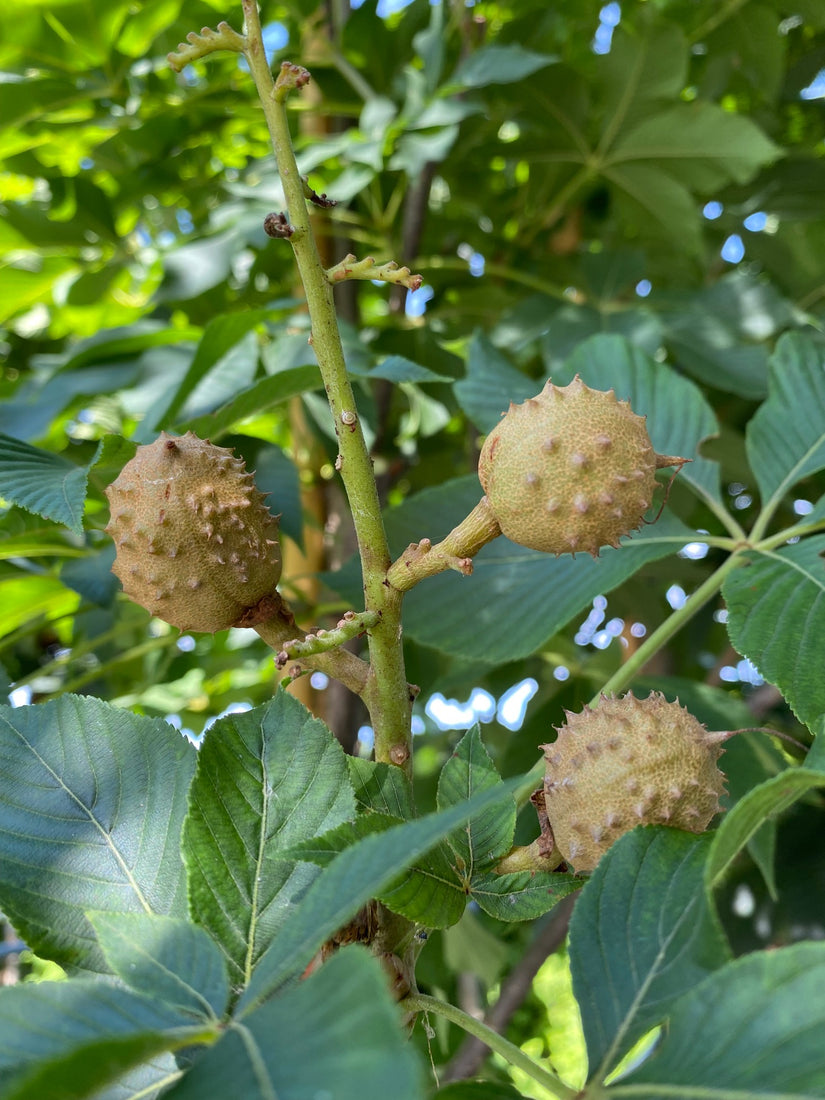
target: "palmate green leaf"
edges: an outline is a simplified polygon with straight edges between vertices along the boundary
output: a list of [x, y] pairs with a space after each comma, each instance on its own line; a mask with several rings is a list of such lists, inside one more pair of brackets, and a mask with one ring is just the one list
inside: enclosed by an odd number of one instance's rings
[[272, 858], [276, 853], [327, 831], [355, 816], [355, 803], [343, 750], [322, 721], [313, 718], [300, 702], [281, 689], [270, 704], [220, 719], [210, 728], [198, 755], [197, 773], [191, 789], [190, 809], [184, 829], [184, 858], [188, 868], [190, 911], [196, 922], [207, 928], [225, 955], [232, 983], [246, 983], [259, 959], [296, 908], [319, 871], [307, 863], [296, 865]]
[[728, 610], [727, 630], [737, 651], [750, 659], [764, 678], [778, 687], [799, 719], [811, 728], [825, 711], [825, 679], [821, 674], [821, 660], [825, 647], [825, 565], [821, 556], [825, 550], [825, 535], [816, 535], [776, 551], [746, 553], [747, 564], [731, 573], [726, 579], [722, 591]]
[[[518, 546], [502, 537], [485, 546], [475, 558], [473, 576], [467, 577], [449, 571], [438, 575], [415, 587], [405, 598], [405, 630], [415, 641], [446, 653], [492, 663], [516, 660], [537, 650], [598, 595], [608, 593], [648, 563], [669, 555], [697, 536], [667, 509], [655, 524], [644, 527], [617, 550], [605, 548], [597, 559], [582, 555], [557, 558]], [[426, 536], [435, 542], [472, 510], [482, 493], [475, 475], [420, 492], [386, 515], [387, 527], [394, 550], [399, 553], [405, 546]], [[336, 574], [325, 577], [335, 589]]]
[[482, 872], [473, 878], [470, 888], [470, 897], [487, 913], [495, 919], [511, 922], [531, 920], [546, 913], [565, 897], [582, 888], [582, 880], [562, 873], [522, 872], [499, 875], [492, 872]]
[[691, 103], [679, 103], [651, 115], [621, 135], [608, 156], [610, 166], [641, 161], [657, 164], [686, 186], [704, 193], [711, 193], [731, 182], [744, 183], [751, 179], [760, 167], [777, 159], [783, 153], [753, 121], [741, 114], [727, 111], [713, 103], [697, 101]]
[[[442, 842], [420, 858], [393, 882], [376, 894], [377, 898], [393, 911], [430, 928], [446, 928], [456, 923], [462, 916], [468, 899], [463, 880], [454, 868], [451, 851]], [[382, 833], [403, 823], [400, 819], [378, 812], [361, 814], [354, 822], [347, 822], [315, 839], [292, 846], [283, 854], [289, 858], [311, 862], [321, 867], [327, 867], [337, 855], [365, 837]]]
[[165, 1095], [170, 1100], [225, 1100], [233, 1095], [248, 1100], [298, 1100], [326, 1097], [344, 1100], [391, 1097], [395, 1100], [421, 1100], [423, 1093], [422, 1071], [414, 1050], [401, 1029], [400, 1014], [389, 993], [386, 977], [375, 960], [359, 947], [348, 947], [334, 956], [309, 979], [243, 1017], [243, 1021], [229, 1026], [222, 1040], [204, 1053], [176, 1086]]
[[659, 315], [665, 326], [664, 341], [677, 365], [706, 385], [752, 399], [762, 399], [767, 391], [768, 357], [765, 341], [793, 322], [793, 309], [772, 285], [741, 271], [736, 271], [709, 286], [687, 292], [669, 291], [660, 299]]
[[746, 443], [748, 457], [761, 493], [763, 507], [774, 509], [783, 496], [799, 481], [825, 467], [825, 348], [802, 333], [787, 333], [781, 337], [769, 362], [769, 395], [747, 426]]
[[602, 170], [602, 175], [616, 190], [617, 206], [629, 228], [646, 237], [670, 237], [674, 243], [678, 240], [681, 249], [691, 254], [700, 254], [702, 244], [701, 221], [695, 200], [686, 186], [657, 164], [646, 162], [631, 162], [607, 165]]
[[89, 470], [96, 460], [85, 466], [79, 466], [57, 454], [34, 447], [10, 436], [0, 433], [0, 497], [29, 511], [65, 525], [77, 536], [83, 531], [83, 514]]
[[111, 971], [135, 992], [145, 994], [186, 1015], [207, 1022], [216, 1022], [225, 1012], [229, 994], [229, 985], [222, 955], [214, 941], [205, 930], [185, 920], [137, 913], [121, 914], [87, 913]]
[[709, 891], [720, 883], [735, 858], [765, 822], [779, 815], [810, 791], [825, 786], [825, 772], [805, 767], [787, 769], [780, 774], [762, 783], [743, 797], [723, 819], [719, 828], [714, 835], [705, 870], [705, 880]]
[[673, 24], [652, 22], [636, 29], [634, 33], [621, 24], [614, 31], [610, 52], [600, 59], [598, 77], [604, 90], [606, 103], [602, 141], [621, 133], [639, 117], [643, 117], [664, 100], [678, 98], [686, 82], [690, 47], [682, 30]]
[[398, 384], [406, 382], [418, 384], [434, 382], [453, 382], [451, 377], [438, 373], [407, 358], [399, 355], [393, 355], [388, 357], [367, 372], [368, 377], [385, 379]]
[[661, 827], [638, 828], [620, 838], [603, 857], [577, 902], [570, 927], [570, 958], [574, 992], [580, 1007], [589, 1061], [589, 1079], [602, 1080], [645, 1032], [668, 1016], [676, 1000], [727, 961], [728, 953], [724, 937], [716, 924], [703, 887], [704, 866], [711, 839]]
[[213, 412], [187, 420], [176, 426], [176, 431], [192, 431], [201, 437], [207, 437], [214, 441], [224, 435], [236, 423], [303, 393], [320, 387], [321, 379], [318, 367], [312, 363], [287, 369], [257, 381]]
[[20, 985], [0, 990], [0, 1076], [3, 1100], [81, 1100], [99, 1096], [101, 1089], [123, 1077], [129, 1069], [156, 1058], [159, 1054], [217, 1038], [217, 1028], [201, 1023], [193, 1024], [192, 1017], [155, 998], [99, 981], [80, 979], [66, 981]]
[[80, 368], [95, 364], [112, 364], [152, 348], [168, 346], [199, 339], [202, 333], [200, 328], [193, 326], [169, 326], [165, 323], [149, 319], [141, 319], [131, 325], [101, 330], [72, 346], [70, 352], [61, 368], [61, 372], [75, 372]]
[[506, 84], [518, 81], [548, 66], [556, 61], [555, 57], [534, 52], [515, 44], [486, 46], [474, 51], [462, 61], [441, 93], [451, 93], [464, 88], [479, 88], [494, 84]]
[[[472, 900], [493, 917], [510, 922], [530, 920], [549, 911], [565, 896], [581, 887], [581, 880], [568, 875], [524, 872], [513, 874], [498, 875], [491, 871], [480, 870], [470, 878], [445, 843], [441, 843], [419, 859], [394, 882], [377, 893], [377, 898], [393, 911], [429, 928], [448, 928], [461, 919], [468, 901]], [[379, 813], [367, 813], [314, 840], [293, 847], [284, 855], [312, 862], [320, 866], [328, 866], [336, 855], [367, 835], [383, 832], [401, 823], [398, 819]], [[499, 811], [496, 806], [481, 817], [482, 824]]]
[[180, 854], [180, 838], [188, 789], [194, 771], [196, 752], [191, 744], [163, 720], [140, 717], [92, 698], [65, 696], [53, 702], [16, 709], [0, 708], [0, 908], [35, 951], [66, 966], [107, 972], [108, 967], [85, 913], [91, 911], [154, 913], [183, 917], [186, 910], [184, 870]]
[[235, 348], [253, 327], [268, 316], [268, 310], [250, 310], [216, 316], [207, 324], [189, 367], [161, 416], [155, 418], [155, 425], [158, 429], [167, 427], [174, 422], [177, 415], [197, 386], [214, 367]]
[[[291, 977], [302, 973], [318, 949], [368, 901], [379, 894], [402, 873], [458, 826], [500, 800], [503, 792], [494, 789], [477, 794], [468, 802], [393, 828], [379, 835], [366, 837], [342, 852], [313, 884], [300, 904], [289, 915], [279, 933], [259, 963], [239, 1003], [240, 1010], [244, 1015], [270, 996]], [[518, 778], [505, 782], [505, 788], [510, 792], [518, 786]]]
[[414, 811], [411, 784], [401, 768], [378, 762], [371, 761], [356, 757], [348, 756], [347, 761], [357, 803], [362, 809], [376, 811], [403, 820], [408, 820], [415, 816]]
[[[517, 813], [515, 801], [511, 795], [504, 793], [500, 804], [493, 806], [482, 815], [474, 817], [447, 838], [447, 842], [454, 853], [459, 870], [469, 878], [489, 868], [512, 846]], [[504, 784], [481, 739], [480, 725], [476, 723], [463, 736], [442, 768], [439, 778], [437, 792], [437, 806], [440, 811], [465, 801], [477, 792], [498, 788], [504, 789]]]
[[771, 951], [753, 953], [716, 971], [672, 1006], [667, 1031], [651, 1057], [606, 1093], [625, 1100], [646, 1100], [659, 1095], [703, 1096], [704, 1100], [726, 1100], [732, 1095], [747, 1100], [768, 1096], [789, 1100], [812, 1100], [825, 1094], [825, 1047], [821, 1041], [825, 1023], [825, 999], [821, 996], [825, 977], [825, 943], [804, 943]]
[[[486, 433], [492, 430], [506, 411], [510, 402], [519, 403], [537, 394], [542, 385], [516, 369], [510, 362], [490, 341], [484, 334], [477, 331], [473, 336], [469, 345], [465, 377], [454, 383], [454, 390], [460, 406], [477, 427]], [[546, 316], [546, 308], [541, 313]]]

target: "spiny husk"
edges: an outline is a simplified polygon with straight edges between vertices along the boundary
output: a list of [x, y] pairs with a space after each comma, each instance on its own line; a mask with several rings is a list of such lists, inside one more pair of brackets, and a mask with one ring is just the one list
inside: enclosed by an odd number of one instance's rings
[[569, 385], [559, 388], [548, 381], [541, 393], [520, 405], [512, 404], [485, 441], [479, 461], [478, 472], [484, 492], [504, 535], [520, 545], [552, 554], [587, 552], [595, 557], [603, 546], [618, 547], [620, 538], [638, 528], [653, 499], [656, 469], [685, 460], [657, 455], [648, 435], [645, 417], [635, 415], [627, 401], [618, 401], [613, 390], [601, 391], [588, 388], [577, 375]]
[[184, 631], [214, 632], [250, 620], [262, 599], [273, 594], [280, 577], [281, 563], [277, 519], [270, 513], [243, 462], [229, 450], [200, 439], [190, 432], [178, 438], [163, 432], [154, 443], [141, 447], [106, 491], [112, 516], [106, 529], [115, 541], [117, 555], [112, 571], [121, 579], [125, 593], [152, 613]]
[[567, 720], [554, 743], [545, 745], [545, 807], [555, 843], [564, 857], [577, 871], [590, 871], [618, 837], [640, 824], [664, 824], [697, 833], [703, 832], [719, 809], [719, 798], [724, 792], [724, 776], [715, 763], [723, 751], [719, 743], [731, 734], [712, 733], [677, 702], [669, 703], [662, 694], [652, 692], [646, 700], [638, 700], [629, 694], [619, 698], [603, 696], [598, 707], [575, 714], [565, 711]]

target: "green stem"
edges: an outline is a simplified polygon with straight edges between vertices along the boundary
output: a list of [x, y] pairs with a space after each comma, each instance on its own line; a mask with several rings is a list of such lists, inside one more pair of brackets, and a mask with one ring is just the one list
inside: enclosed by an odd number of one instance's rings
[[621, 666], [591, 701], [590, 706], [597, 706], [602, 694], [617, 694], [629, 686], [641, 670], [694, 615], [720, 590], [727, 575], [740, 565], [740, 552], [733, 552], [725, 562], [692, 593], [682, 607], [669, 616]]
[[542, 1067], [518, 1047], [485, 1024], [454, 1006], [425, 995], [417, 994], [406, 997], [400, 1004], [400, 1008], [410, 1012], [432, 1012], [442, 1016], [479, 1039], [511, 1065], [516, 1066], [549, 1091], [562, 1100], [572, 1100], [577, 1094], [575, 1090], [568, 1087], [554, 1074]]
[[753, 550], [766, 551], [784, 545], [790, 538], [799, 538], [817, 533], [825, 530], [825, 520], [812, 523], [800, 523], [758, 541], [752, 541]]
[[284, 63], [278, 81], [274, 83], [264, 51], [256, 0], [242, 0], [246, 23], [247, 47], [245, 52], [269, 128], [287, 206], [287, 217], [294, 230], [290, 239], [306, 296], [314, 347], [330, 405], [339, 446], [338, 464], [351, 509], [362, 567], [366, 610], [376, 612], [380, 619], [369, 635], [371, 668], [364, 696], [374, 728], [376, 759], [409, 768], [411, 749], [411, 706], [401, 648], [401, 595], [385, 581], [390, 557], [373, 471], [346, 368], [332, 293], [311, 228], [302, 184], [293, 151], [285, 103], [289, 91], [304, 84], [310, 78], [304, 69]]
[[749, 0], [728, 0], [728, 3], [721, 6], [703, 23], [691, 33], [688, 39], [690, 43], [699, 42], [724, 22], [733, 17]]

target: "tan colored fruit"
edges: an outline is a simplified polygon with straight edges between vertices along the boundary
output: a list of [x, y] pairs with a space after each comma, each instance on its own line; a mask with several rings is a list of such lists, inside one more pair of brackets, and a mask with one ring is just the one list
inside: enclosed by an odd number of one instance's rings
[[585, 551], [596, 557], [601, 546], [619, 546], [619, 539], [639, 527], [652, 502], [657, 468], [683, 463], [684, 459], [657, 455], [648, 436], [644, 417], [634, 414], [626, 401], [617, 401], [614, 391], [592, 390], [577, 376], [567, 387], [557, 387], [548, 381], [541, 393], [520, 405], [512, 404], [485, 441], [479, 461], [478, 474], [489, 504], [505, 536], [523, 546], [557, 555]]
[[275, 591], [281, 572], [277, 519], [271, 515], [243, 462], [229, 450], [199, 439], [191, 432], [176, 438], [163, 432], [153, 444], [141, 446], [106, 491], [112, 516], [106, 529], [115, 541], [117, 555], [112, 571], [121, 579], [125, 593], [152, 613], [184, 631], [216, 632], [234, 625], [256, 622], [256, 608]]
[[629, 694], [619, 698], [603, 696], [599, 706], [576, 715], [566, 711], [567, 723], [559, 729], [557, 741], [545, 746], [545, 807], [555, 843], [566, 861], [578, 871], [590, 871], [618, 837], [640, 824], [664, 824], [696, 833], [702, 832], [719, 810], [719, 798], [724, 792], [724, 777], [716, 763], [723, 750], [720, 745], [731, 733], [712, 733], [677, 702], [671, 703], [655, 691], [645, 700], [638, 700]]

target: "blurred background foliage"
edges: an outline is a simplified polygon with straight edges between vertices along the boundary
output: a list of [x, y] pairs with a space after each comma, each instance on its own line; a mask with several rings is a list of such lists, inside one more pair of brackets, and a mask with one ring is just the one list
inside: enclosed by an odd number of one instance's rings
[[[800, 328], [818, 340], [825, 311], [825, 9], [819, 0], [674, 0], [393, 3], [261, 3], [273, 65], [289, 58], [310, 68], [314, 82], [290, 103], [300, 164], [312, 187], [339, 202], [315, 218], [324, 258], [331, 266], [349, 252], [407, 264], [425, 278], [419, 292], [362, 282], [337, 289], [347, 355], [397, 551], [412, 538], [445, 534], [478, 489], [472, 475], [489, 417], [564, 372], [569, 357], [612, 346], [664, 363], [699, 385], [721, 428], [702, 453], [721, 463], [723, 496], [745, 527], [758, 506], [745, 455], [743, 427], [767, 390], [768, 359], [781, 333]], [[275, 682], [271, 655], [251, 631], [183, 638], [122, 598], [112, 576], [103, 489], [134, 449], [164, 428], [195, 431], [243, 453], [281, 516], [286, 548], [285, 590], [306, 626], [333, 623], [358, 595], [346, 507], [334, 472], [335, 447], [289, 247], [264, 235], [263, 217], [284, 207], [266, 128], [248, 73], [235, 55], [219, 55], [174, 74], [165, 57], [190, 32], [226, 19], [239, 30], [240, 11], [220, 0], [5, 0], [0, 18], [0, 433], [62, 457], [89, 476], [84, 532], [10, 505], [0, 513], [0, 682], [17, 705], [79, 690], [171, 721], [198, 737], [217, 714], [266, 701]], [[578, 707], [709, 572], [715, 556], [695, 533], [680, 554], [653, 561], [614, 592], [591, 591], [575, 616], [518, 645], [519, 618], [532, 599], [524, 585], [504, 615], [484, 605], [508, 599], [506, 562], [411, 599], [407, 675], [423, 687], [416, 720], [421, 805], [432, 805], [434, 779], [459, 730], [481, 717], [486, 741], [505, 775], [528, 769], [565, 707]], [[698, 615], [646, 671], [645, 687], [669, 690], [717, 728], [771, 721], [801, 734], [782, 698], [729, 645], [719, 604]], [[822, 811], [803, 802], [778, 836], [780, 877], [766, 885], [757, 858], [730, 887], [730, 929], [741, 949], [823, 930], [816, 891], [785, 890], [781, 881], [791, 859], [821, 880], [825, 869], [810, 848]], [[534, 934], [472, 914], [423, 953], [421, 978], [467, 1003], [482, 1003]], [[354, 752], [369, 753], [370, 732], [354, 700], [316, 676], [294, 687]], [[676, 482], [669, 509], [693, 533], [719, 530], [712, 512]], [[777, 521], [808, 513], [821, 492], [810, 478]], [[778, 754], [758, 744], [742, 767], [762, 776], [779, 766]], [[534, 1035], [537, 992], [513, 1025]], [[550, 562], [544, 584], [564, 586], [568, 576]], [[433, 1039], [443, 1059], [458, 1036], [444, 1032]], [[469, 627], [429, 628], [441, 613]]]

